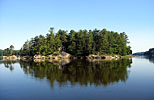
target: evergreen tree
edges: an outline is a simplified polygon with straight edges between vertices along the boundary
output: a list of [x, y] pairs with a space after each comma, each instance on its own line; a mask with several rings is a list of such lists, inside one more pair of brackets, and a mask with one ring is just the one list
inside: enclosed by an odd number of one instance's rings
[[[44, 55], [49, 55], [60, 49], [58, 48], [62, 48], [62, 52], [63, 51], [70, 53], [71, 55], [82, 56], [86, 56], [90, 54], [115, 54], [124, 56], [132, 53], [131, 47], [127, 45], [129, 44], [128, 37], [124, 32], [119, 34], [118, 32], [108, 31], [106, 29], [98, 30], [97, 29], [86, 31], [88, 30], [81, 30], [77, 31], [71, 30], [68, 35], [67, 32], [67, 31], [59, 29], [58, 32], [54, 34], [54, 28], [51, 27], [49, 31], [49, 33], [47, 33], [45, 37], [42, 35], [37, 36], [33, 38], [29, 41], [26, 41], [20, 51], [20, 55], [34, 56], [35, 54]], [[9, 48], [3, 51], [8, 54], [10, 55], [14, 53], [7, 53], [8, 52], [13, 49]]]
[[14, 47], [13, 45], [10, 45], [10, 55], [13, 55], [13, 51]]
[[76, 51], [76, 39], [75, 35], [76, 37], [76, 32], [73, 30], [71, 30], [69, 34], [68, 39], [69, 42], [68, 43], [67, 52], [71, 54], [75, 55]]

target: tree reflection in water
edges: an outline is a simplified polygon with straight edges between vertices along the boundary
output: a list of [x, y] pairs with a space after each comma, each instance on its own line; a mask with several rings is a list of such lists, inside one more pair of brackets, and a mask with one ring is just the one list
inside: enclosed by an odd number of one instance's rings
[[[119, 60], [107, 61], [89, 62], [85, 60], [74, 60], [70, 62], [70, 61], [50, 62], [36, 62], [38, 63], [27, 61], [29, 62], [25, 62], [21, 61], [19, 63], [25, 74], [32, 75], [30, 76], [37, 78], [42, 79], [46, 78], [50, 83], [52, 88], [53, 86], [54, 88], [54, 82], [58, 82], [60, 86], [68, 83], [68, 82], [72, 85], [78, 84], [81, 85], [85, 86], [90, 85], [94, 85], [96, 86], [101, 85], [106, 86], [112, 83], [121, 81], [125, 82], [127, 80], [128, 76], [128, 72], [127, 68], [130, 67], [131, 67], [132, 59], [123, 59]], [[8, 62], [3, 62], [6, 68], [7, 67], [9, 66]], [[15, 63], [17, 62], [13, 62], [10, 64]]]
[[154, 56], [150, 57], [152, 56], [145, 56], [146, 60], [147, 59], [152, 63], [154, 63]]
[[4, 61], [0, 61], [0, 64], [4, 64], [5, 67], [10, 69], [11, 72], [12, 70], [13, 72], [14, 68], [13, 64], [17, 63], [17, 61], [13, 61], [8, 60]]

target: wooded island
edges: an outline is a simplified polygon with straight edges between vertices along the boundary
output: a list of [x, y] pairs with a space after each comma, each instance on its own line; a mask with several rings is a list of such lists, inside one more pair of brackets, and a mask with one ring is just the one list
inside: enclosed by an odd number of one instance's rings
[[33, 38], [25, 42], [19, 52], [19, 54], [22, 58], [22, 56], [31, 57], [33, 58], [38, 56], [47, 56], [52, 55], [54, 54], [59, 55], [59, 52], [61, 55], [65, 54], [69, 54], [70, 56], [77, 57], [84, 57], [93, 55], [97, 55], [102, 56], [102, 55], [106, 56], [110, 55], [111, 56], [124, 56], [132, 54], [132, 52], [131, 47], [127, 44], [129, 44], [128, 37], [125, 33], [125, 32], [120, 33], [112, 31], [109, 31], [105, 29], [99, 30], [96, 29], [92, 30], [81, 30], [77, 31], [73, 30], [68, 31], [59, 29], [58, 32], [54, 33], [54, 28], [51, 27], [49, 31], [50, 32], [45, 35], [47, 36], [40, 35]]

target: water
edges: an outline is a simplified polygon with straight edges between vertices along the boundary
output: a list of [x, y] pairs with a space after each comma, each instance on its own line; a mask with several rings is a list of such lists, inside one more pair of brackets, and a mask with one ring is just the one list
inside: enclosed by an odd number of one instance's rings
[[0, 61], [0, 100], [111, 100], [150, 100], [154, 100], [154, 60], [145, 58], [134, 58], [132, 59], [126, 59], [114, 61], [110, 61], [90, 62], [82, 60], [69, 61], [53, 62], [55, 63], [47, 62], [39, 62], [41, 63], [30, 62]]

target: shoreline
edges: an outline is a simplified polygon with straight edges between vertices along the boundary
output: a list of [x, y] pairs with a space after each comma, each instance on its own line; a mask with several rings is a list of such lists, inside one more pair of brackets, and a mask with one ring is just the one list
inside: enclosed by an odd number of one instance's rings
[[97, 55], [81, 56], [69, 56], [71, 55], [67, 56], [63, 56], [59, 55], [53, 56], [49, 55], [51, 56], [43, 56], [39, 55], [31, 56], [18, 56], [12, 55], [14, 56], [2, 56], [2, 60], [17, 60], [28, 61], [28, 60], [36, 62], [40, 62], [49, 61], [51, 62], [63, 60], [72, 60], [81, 59], [91, 61], [96, 61], [111, 60], [115, 60], [128, 58], [132, 58], [135, 56], [131, 55], [122, 56], [116, 55], [111, 55], [113, 56], [109, 55]]

